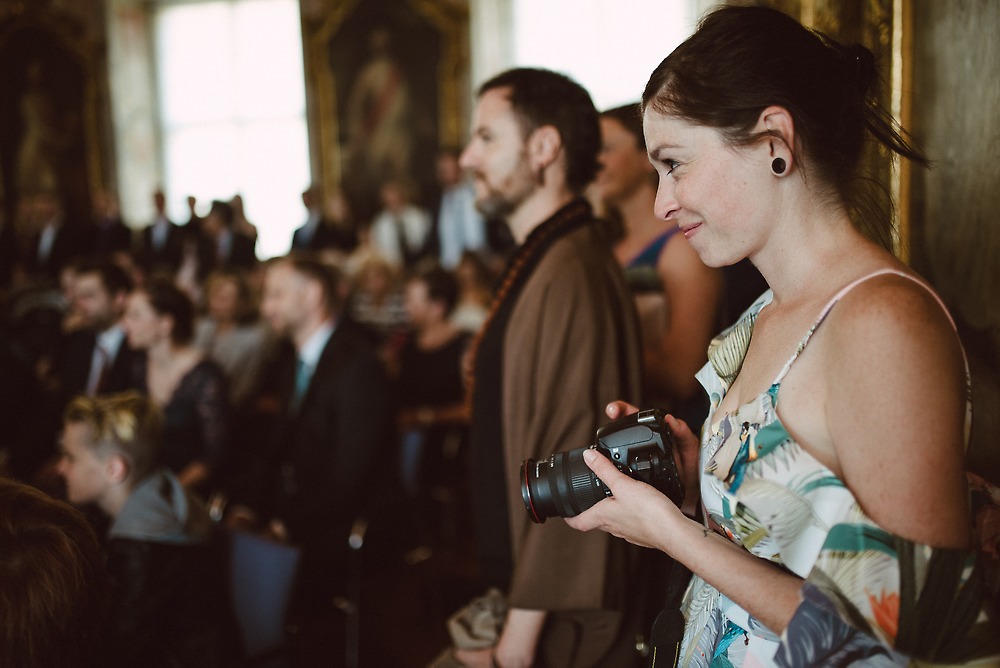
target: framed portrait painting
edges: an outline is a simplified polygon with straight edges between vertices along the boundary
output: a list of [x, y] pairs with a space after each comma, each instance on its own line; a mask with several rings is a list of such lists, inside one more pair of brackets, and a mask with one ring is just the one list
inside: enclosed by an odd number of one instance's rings
[[468, 10], [464, 2], [438, 2], [426, 0], [327, 0], [310, 13], [304, 12], [307, 76], [313, 95], [311, 126], [316, 129], [314, 173], [318, 171], [325, 191], [342, 188], [360, 220], [371, 216], [378, 207], [378, 190], [389, 179], [408, 185], [415, 200], [426, 202], [435, 194], [434, 161], [439, 147], [459, 144], [464, 136], [463, 124], [468, 96]]

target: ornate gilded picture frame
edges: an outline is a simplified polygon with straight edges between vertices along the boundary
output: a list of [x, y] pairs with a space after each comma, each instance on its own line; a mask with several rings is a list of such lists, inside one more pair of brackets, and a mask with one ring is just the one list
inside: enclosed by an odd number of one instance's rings
[[314, 176], [327, 194], [341, 188], [348, 197], [358, 220], [366, 220], [378, 207], [377, 193], [382, 182], [391, 179], [407, 182], [417, 200], [425, 200], [434, 193], [434, 158], [439, 147], [460, 144], [464, 137], [468, 103], [468, 9], [465, 1], [403, 0], [317, 0], [303, 5], [304, 40], [307, 86], [311, 93], [309, 116], [311, 128]]

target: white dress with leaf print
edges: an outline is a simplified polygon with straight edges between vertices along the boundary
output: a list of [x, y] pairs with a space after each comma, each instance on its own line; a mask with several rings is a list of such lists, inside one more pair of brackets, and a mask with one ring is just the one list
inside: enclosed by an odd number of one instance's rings
[[728, 415], [718, 417], [715, 413], [743, 361], [757, 315], [773, 298], [768, 291], [736, 323], [714, 340], [709, 352], [710, 361], [697, 376], [709, 394], [711, 407], [702, 438], [702, 495], [707, 525], [758, 557], [770, 560], [804, 579], [803, 602], [780, 638], [710, 585], [695, 575], [681, 605], [686, 621], [679, 662], [683, 666], [907, 666], [911, 655], [926, 661], [965, 662], [995, 651], [998, 628], [985, 619], [974, 552], [936, 549], [893, 536], [864, 515], [853, 495], [841, 480], [792, 439], [776, 414], [781, 381], [828, 313], [849, 290], [883, 270], [847, 286], [827, 305], [768, 391]]

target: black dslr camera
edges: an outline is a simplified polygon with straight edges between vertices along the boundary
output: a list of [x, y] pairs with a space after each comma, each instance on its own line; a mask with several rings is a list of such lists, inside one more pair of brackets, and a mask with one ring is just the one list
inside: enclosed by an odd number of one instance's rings
[[[678, 506], [682, 505], [684, 489], [674, 458], [675, 442], [671, 431], [663, 420], [663, 413], [656, 409], [640, 411], [606, 424], [596, 431], [596, 443], [590, 447], [608, 458], [625, 474], [651, 485], [666, 495]], [[606, 485], [592, 472], [583, 459], [586, 447], [558, 453], [543, 461], [525, 460], [520, 469], [522, 497], [529, 515], [535, 523], [542, 523], [550, 516], [570, 517], [580, 514], [602, 499], [612, 495]]]

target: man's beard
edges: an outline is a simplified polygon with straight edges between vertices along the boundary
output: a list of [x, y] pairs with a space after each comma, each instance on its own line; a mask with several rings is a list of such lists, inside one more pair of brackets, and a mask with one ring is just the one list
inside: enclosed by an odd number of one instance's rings
[[537, 186], [534, 176], [531, 172], [526, 160], [518, 161], [517, 168], [503, 180], [503, 189], [494, 186], [480, 175], [480, 183], [488, 189], [484, 196], [477, 196], [475, 203], [477, 210], [488, 220], [507, 220], [535, 190]]

